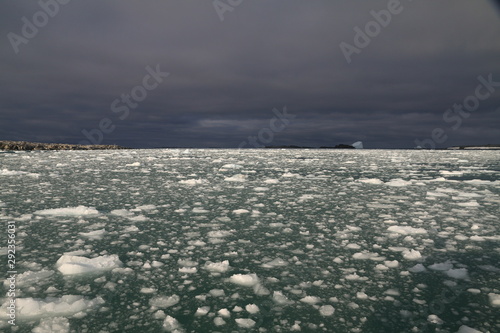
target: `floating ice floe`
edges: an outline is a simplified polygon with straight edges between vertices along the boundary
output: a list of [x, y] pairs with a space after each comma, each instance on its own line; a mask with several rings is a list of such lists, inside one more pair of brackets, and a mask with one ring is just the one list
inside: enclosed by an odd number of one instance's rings
[[179, 303], [180, 299], [181, 298], [177, 295], [174, 295], [170, 296], [160, 296], [152, 298], [149, 302], [151, 306], [158, 308], [168, 308], [173, 306]]
[[357, 181], [362, 183], [369, 184], [379, 185], [380, 184], [384, 184], [384, 182], [382, 180], [374, 178], [366, 179], [368, 178], [364, 178], [362, 179], [358, 179]]
[[117, 210], [113, 210], [109, 213], [112, 215], [124, 217], [129, 217], [134, 216], [134, 213], [129, 211], [130, 210], [124, 209], [115, 209]]
[[387, 228], [387, 231], [403, 235], [422, 234], [427, 234], [426, 230], [422, 228], [415, 228], [408, 226], [391, 226]]
[[55, 317], [51, 318], [43, 318], [40, 322], [31, 332], [34, 333], [68, 333], [70, 330], [70, 324], [68, 319], [64, 317]]
[[213, 273], [223, 273], [228, 271], [230, 267], [229, 262], [228, 260], [225, 260], [221, 262], [206, 262], [203, 268]]
[[163, 323], [163, 328], [168, 332], [180, 333], [184, 331], [181, 326], [177, 319], [168, 315], [167, 315]]
[[302, 298], [301, 297], [300, 301], [307, 304], [313, 305], [321, 302], [321, 298], [314, 296], [306, 296]]
[[179, 181], [179, 184], [189, 185], [193, 186], [194, 185], [199, 185], [208, 183], [208, 181], [204, 179], [186, 179], [188, 180], [183, 180]]
[[32, 173], [23, 171], [12, 171], [7, 169], [4, 169], [0, 170], [0, 176], [27, 176], [31, 177], [38, 178], [40, 175], [36, 173]]
[[233, 210], [233, 213], [238, 215], [243, 214], [251, 212], [250, 211], [246, 209], [236, 209], [238, 210]]
[[319, 308], [319, 311], [321, 315], [326, 317], [327, 316], [332, 316], [334, 314], [335, 310], [335, 308], [331, 305], [324, 305]]
[[252, 273], [253, 274], [234, 274], [227, 280], [231, 283], [245, 287], [252, 287], [255, 294], [261, 296], [270, 294], [269, 290], [263, 286], [260, 282], [260, 280], [256, 274]]
[[94, 216], [99, 215], [99, 211], [92, 207], [88, 207], [81, 205], [80, 206], [74, 207], [59, 208], [42, 210], [35, 211], [34, 214], [38, 215], [47, 216]]
[[220, 167], [219, 171], [227, 171], [229, 169], [239, 169], [243, 168], [243, 166], [238, 164], [226, 164], [221, 167]]
[[413, 183], [410, 181], [406, 181], [402, 179], [398, 178], [399, 179], [393, 179], [385, 183], [385, 185], [395, 187], [401, 187], [410, 185]]
[[459, 279], [468, 279], [468, 273], [467, 269], [463, 268], [459, 268], [457, 269], [448, 269], [450, 270], [446, 271], [446, 275], [452, 278]]
[[447, 261], [443, 263], [436, 263], [428, 266], [429, 269], [437, 271], [446, 271], [453, 268], [453, 264], [449, 261]]
[[416, 264], [416, 265], [408, 269], [408, 271], [412, 272], [413, 273], [418, 273], [425, 272], [426, 270], [425, 266], [424, 266], [421, 264]]
[[460, 326], [458, 331], [455, 333], [483, 333], [480, 331], [465, 325], [461, 325], [463, 326]]
[[488, 295], [490, 303], [491, 306], [496, 307], [500, 307], [500, 294], [490, 293]]
[[254, 273], [251, 274], [235, 274], [230, 277], [229, 280], [231, 283], [246, 287], [252, 287], [260, 283], [258, 276]]
[[246, 182], [247, 180], [247, 176], [242, 174], [237, 174], [230, 177], [226, 177], [225, 176], [224, 181], [233, 182]]
[[123, 266], [117, 255], [106, 255], [90, 259], [85, 257], [69, 255], [62, 255], [56, 263], [58, 270], [64, 275], [68, 275], [83, 274], [92, 273], [110, 270]]
[[[93, 299], [87, 299], [82, 296], [72, 295], [65, 295], [60, 298], [48, 297], [44, 299], [32, 298], [16, 298], [16, 313], [18, 318], [23, 319], [32, 319], [50, 317], [71, 316], [81, 312], [86, 312], [104, 303], [104, 300], [100, 297]], [[0, 318], [7, 316], [7, 308], [9, 301], [6, 301], [0, 309]]]
[[207, 233], [207, 237], [212, 238], [223, 238], [232, 235], [234, 231], [232, 230], [214, 230]]
[[[54, 273], [53, 271], [45, 270], [39, 271], [28, 271], [21, 274], [17, 275], [16, 280], [16, 284], [18, 287], [31, 286], [35, 285], [46, 280], [51, 277]], [[8, 279], [4, 281], [4, 287], [8, 287], [10, 283]]]
[[252, 319], [238, 318], [239, 319], [235, 319], [235, 321], [239, 327], [244, 328], [251, 328], [255, 326], [256, 322], [253, 320]]
[[88, 232], [84, 232], [78, 233], [82, 236], [87, 238], [91, 240], [101, 240], [104, 236], [106, 234], [106, 230], [104, 229], [99, 229], [101, 230], [96, 230]]
[[279, 305], [285, 305], [292, 304], [295, 302], [290, 300], [280, 291], [274, 291], [273, 294], [272, 299], [273, 297], [273, 301]]
[[386, 259], [385, 257], [381, 256], [377, 253], [375, 253], [363, 251], [364, 252], [359, 252], [352, 255], [353, 259], [360, 260], [367, 260], [378, 261], [382, 261]]
[[245, 310], [250, 313], [253, 314], [255, 314], [259, 312], [260, 310], [258, 306], [254, 304], [248, 304], [245, 306]]
[[288, 262], [280, 258], [277, 258], [273, 260], [268, 262], [261, 265], [261, 267], [265, 268], [269, 268], [282, 267], [288, 265]]

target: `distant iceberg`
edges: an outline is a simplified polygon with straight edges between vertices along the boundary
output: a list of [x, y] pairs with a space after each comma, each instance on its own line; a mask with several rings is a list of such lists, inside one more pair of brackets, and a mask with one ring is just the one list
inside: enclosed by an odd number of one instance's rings
[[362, 141], [358, 141], [354, 143], [351, 145], [357, 149], [361, 149], [365, 148], [363, 147], [363, 143]]

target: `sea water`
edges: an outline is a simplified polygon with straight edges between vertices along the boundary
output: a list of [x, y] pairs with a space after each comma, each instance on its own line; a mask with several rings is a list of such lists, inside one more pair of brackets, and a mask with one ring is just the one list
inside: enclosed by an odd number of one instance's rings
[[[228, 150], [164, 149], [159, 150], [0, 152], [0, 216], [3, 289], [0, 312], [0, 331], [31, 332], [454, 332], [500, 332], [500, 243], [499, 220], [500, 188], [500, 151], [332, 150]], [[9, 233], [15, 236], [15, 265], [8, 267], [8, 245]], [[15, 299], [15, 322], [9, 315], [9, 303]]]

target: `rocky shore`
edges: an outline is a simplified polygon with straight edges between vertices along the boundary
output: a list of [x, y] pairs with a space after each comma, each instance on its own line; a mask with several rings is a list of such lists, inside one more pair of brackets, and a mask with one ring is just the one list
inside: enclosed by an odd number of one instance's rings
[[28, 151], [35, 150], [100, 150], [123, 149], [128, 149], [117, 145], [85, 145], [71, 144], [49, 143], [28, 142], [24, 141], [0, 141], [0, 150]]

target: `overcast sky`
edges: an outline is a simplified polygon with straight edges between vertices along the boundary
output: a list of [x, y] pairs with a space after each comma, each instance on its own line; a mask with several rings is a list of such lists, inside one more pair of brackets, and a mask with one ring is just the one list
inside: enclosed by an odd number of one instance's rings
[[[237, 147], [253, 135], [259, 144], [320, 146], [363, 141], [366, 148], [413, 148], [418, 140], [441, 147], [464, 144], [500, 143], [500, 10], [491, 0], [402, 0], [398, 7], [394, 1], [363, 1], [333, 0], [313, 1], [281, 0], [231, 0], [219, 0], [217, 10], [212, 1], [58, 0], [69, 3], [47, 7], [53, 17], [46, 15], [38, 1], [5, 0], [0, 15], [0, 139], [51, 142], [79, 143], [87, 139], [84, 133], [88, 133], [97, 143], [116, 144], [132, 147]], [[290, 118], [283, 122], [273, 121], [275, 107], [281, 113], [285, 105]], [[447, 111], [451, 106], [465, 102], [472, 111]], [[376, 23], [371, 11], [382, 12], [383, 25]], [[478, 88], [480, 76], [495, 83]], [[358, 32], [366, 29], [370, 29], [367, 43]], [[170, 74], [156, 74], [157, 80], [148, 73], [157, 69]], [[128, 103], [121, 96], [130, 95]], [[28, 27], [34, 23], [37, 32]]]

